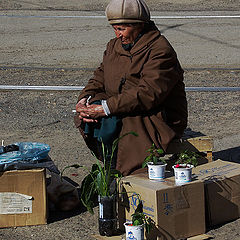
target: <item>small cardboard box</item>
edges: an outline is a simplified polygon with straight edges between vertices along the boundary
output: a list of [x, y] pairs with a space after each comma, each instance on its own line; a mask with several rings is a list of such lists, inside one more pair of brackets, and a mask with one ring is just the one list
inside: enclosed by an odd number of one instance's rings
[[32, 169], [30, 170], [17, 170], [2, 172], [0, 174], [0, 228], [21, 226], [47, 224], [47, 215], [46, 194], [45, 169]]
[[234, 220], [240, 217], [240, 164], [236, 163], [228, 162], [220, 160], [216, 160], [216, 161], [206, 164], [197, 167], [193, 169], [193, 177], [205, 183], [206, 214], [206, 223], [208, 226], [212, 226]]
[[124, 230], [122, 223], [131, 219], [131, 215], [136, 208], [138, 201], [137, 193], [139, 194], [143, 203], [144, 213], [151, 217], [155, 222], [156, 227], [147, 238], [152, 240], [159, 239], [163, 240], [170, 239], [176, 239], [185, 238], [205, 233], [205, 215], [204, 192], [204, 184], [200, 181], [193, 182], [182, 186], [176, 186], [174, 182], [167, 178], [162, 182], [160, 182], [149, 180], [146, 173], [142, 173], [130, 176], [129, 176], [122, 179], [122, 191], [127, 193], [119, 203], [119, 214], [120, 228]]

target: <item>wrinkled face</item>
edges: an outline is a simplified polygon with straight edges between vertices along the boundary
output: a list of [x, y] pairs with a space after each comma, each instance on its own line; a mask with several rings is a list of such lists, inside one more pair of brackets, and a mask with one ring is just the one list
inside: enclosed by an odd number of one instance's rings
[[122, 44], [126, 44], [133, 43], [134, 41], [142, 30], [143, 30], [144, 24], [142, 23], [134, 25], [130, 24], [114, 24], [113, 27], [115, 33], [117, 38], [120, 38], [122, 42]]

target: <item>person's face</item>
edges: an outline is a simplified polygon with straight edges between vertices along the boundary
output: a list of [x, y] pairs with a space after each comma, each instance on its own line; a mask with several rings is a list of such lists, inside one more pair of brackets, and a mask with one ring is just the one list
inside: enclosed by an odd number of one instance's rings
[[117, 24], [112, 26], [116, 35], [116, 37], [121, 39], [122, 44], [126, 44], [133, 43], [134, 41], [142, 30], [144, 25], [144, 24], [131, 25], [125, 24]]

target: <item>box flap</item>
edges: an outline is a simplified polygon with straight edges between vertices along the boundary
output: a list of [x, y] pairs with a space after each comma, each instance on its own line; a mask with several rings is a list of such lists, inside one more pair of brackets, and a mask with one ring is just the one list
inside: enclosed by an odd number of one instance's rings
[[220, 160], [217, 160], [210, 163], [199, 166], [198, 166], [192, 170], [193, 174], [194, 174], [193, 177], [194, 177], [198, 180], [203, 181], [215, 181], [220, 180], [226, 178], [230, 178], [239, 174], [240, 172], [240, 164], [236, 163], [229, 162]]

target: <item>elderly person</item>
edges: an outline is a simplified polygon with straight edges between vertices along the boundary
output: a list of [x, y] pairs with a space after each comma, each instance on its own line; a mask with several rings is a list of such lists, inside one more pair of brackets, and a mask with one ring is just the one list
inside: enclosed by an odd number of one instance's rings
[[94, 75], [80, 94], [76, 108], [78, 115], [75, 119], [76, 126], [78, 127], [90, 149], [97, 153], [97, 137], [99, 141], [99, 131], [104, 140], [106, 134], [106, 143], [112, 142], [115, 138], [131, 131], [136, 132], [138, 136], [127, 135], [119, 141], [116, 157], [116, 162], [115, 167], [124, 175], [128, 175], [140, 168], [147, 154], [146, 150], [154, 143], [157, 147], [161, 147], [165, 152], [171, 139], [181, 137], [187, 124], [187, 104], [185, 91], [185, 87], [183, 81], [183, 72], [173, 48], [164, 36], [160, 32], [155, 25], [150, 19], [149, 9], [143, 0], [111, 0], [106, 9], [106, 15], [116, 35], [116, 37], [108, 42], [101, 65], [94, 73]]

